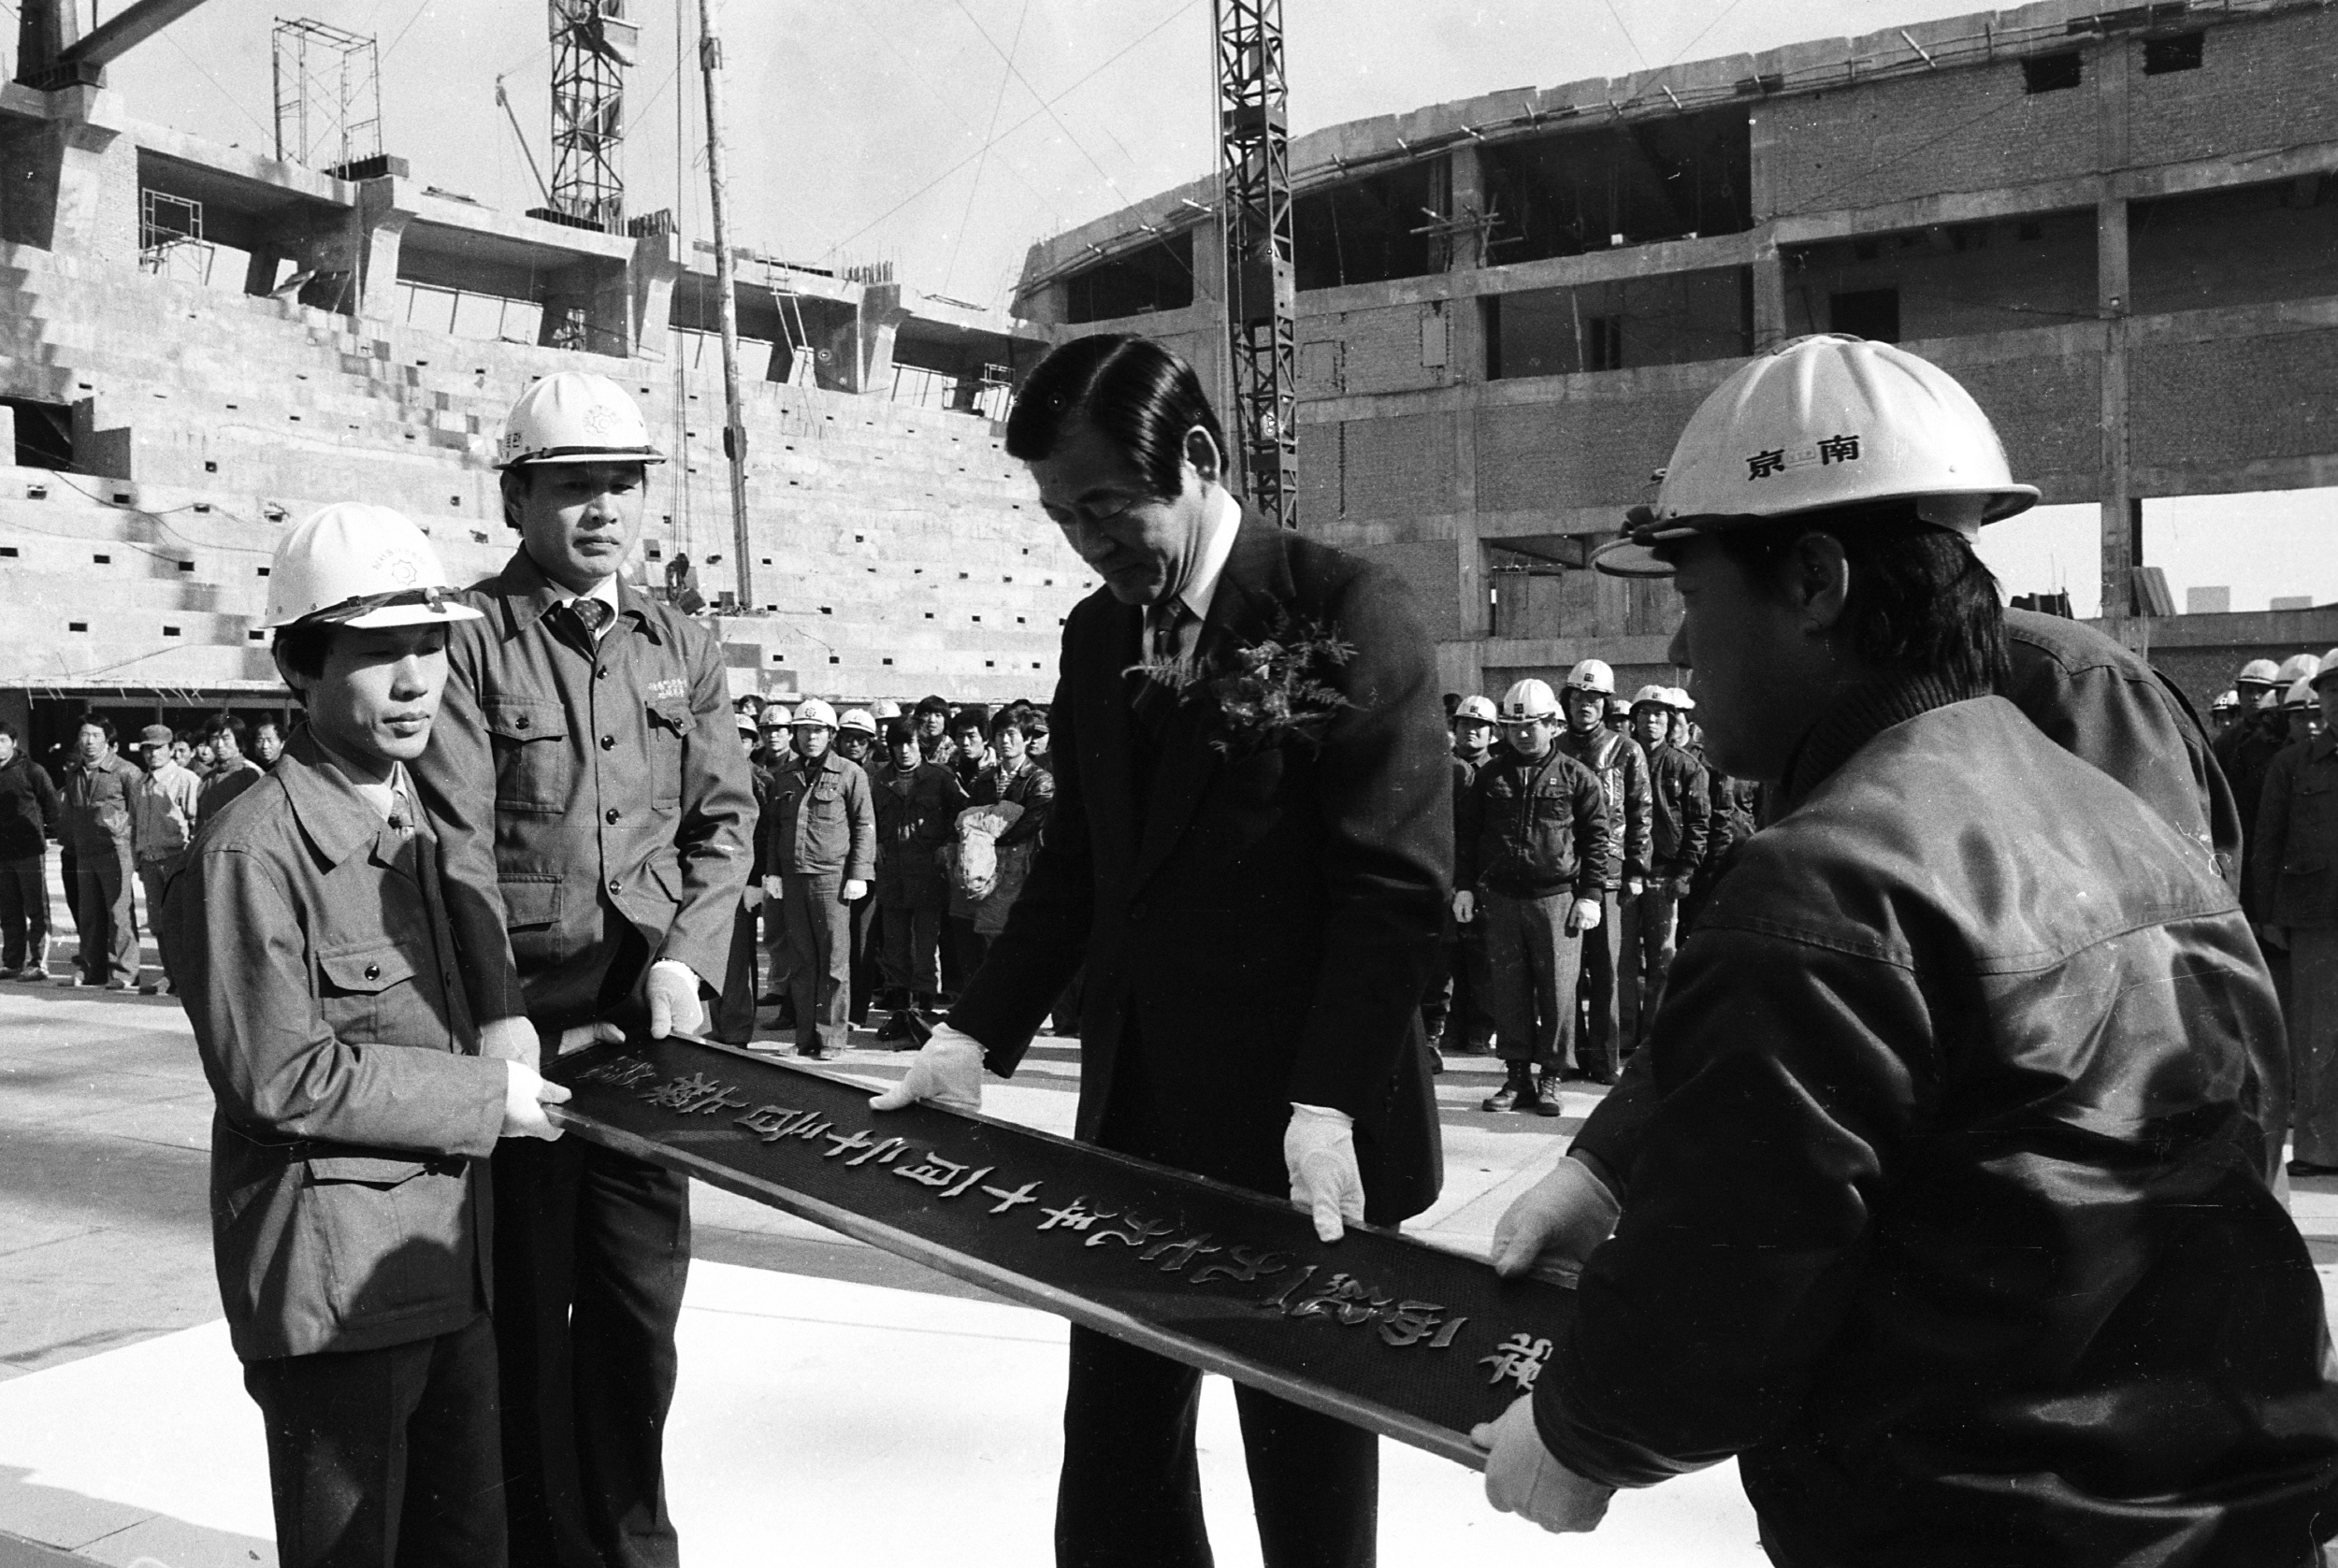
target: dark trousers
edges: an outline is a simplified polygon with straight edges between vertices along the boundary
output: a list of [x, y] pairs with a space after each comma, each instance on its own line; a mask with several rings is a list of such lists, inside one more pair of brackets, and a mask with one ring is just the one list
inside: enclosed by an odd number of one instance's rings
[[708, 1031], [712, 1038], [729, 1044], [744, 1044], [752, 1038], [756, 1018], [757, 994], [757, 912], [742, 903], [736, 918], [719, 994], [711, 1006]]
[[[1056, 1559], [1061, 1568], [1204, 1568], [1213, 1561], [1205, 1526], [1194, 1440], [1201, 1376], [1198, 1371], [1076, 1325], [1070, 1330], [1070, 1366], [1064, 1418], [1064, 1450], [1056, 1522]], [[1235, 1393], [1265, 1568], [1369, 1568], [1377, 1557], [1378, 1446], [1373, 1434], [1251, 1388], [1237, 1386]]]
[[280, 1563], [285, 1568], [380, 1568], [501, 1564], [506, 1559], [506, 1526], [501, 1491], [495, 1340], [483, 1313], [461, 1330], [413, 1343], [368, 1351], [315, 1354], [246, 1362], [244, 1385], [263, 1413]]
[[503, 1456], [513, 1568], [674, 1568], [680, 1559], [662, 1479], [662, 1437], [678, 1370], [674, 1335], [689, 1262], [690, 1229], [686, 1179], [642, 1161], [570, 1138], [555, 1143], [507, 1139], [495, 1154], [497, 1332], [501, 1374]]
[[1494, 1038], [1495, 1027], [1491, 1010], [1484, 920], [1480, 917], [1465, 926], [1458, 926], [1451, 954], [1452, 972], [1451, 1000], [1446, 1025], [1448, 1045], [1468, 1051], [1485, 1051]]
[[1497, 1054], [1506, 1062], [1527, 1063], [1543, 1072], [1557, 1072], [1573, 1064], [1576, 1050], [1575, 1025], [1578, 966], [1585, 944], [1580, 936], [1568, 936], [1564, 928], [1574, 899], [1569, 890], [1540, 898], [1514, 899], [1488, 890], [1478, 900], [1478, 922], [1484, 924], [1488, 971], [1487, 999], [1495, 1018]]
[[1580, 938], [1582, 990], [1585, 1003], [1586, 1034], [1577, 1043], [1577, 1064], [1584, 1072], [1613, 1074], [1618, 1067], [1619, 1001], [1623, 927], [1620, 890], [1610, 888], [1601, 894], [1602, 916], [1600, 925]]
[[873, 892], [851, 904], [851, 939], [849, 1020], [854, 1025], [864, 1023], [877, 987], [881, 963], [880, 945], [882, 922], [876, 899]]
[[134, 901], [135, 880], [130, 849], [125, 843], [110, 852], [82, 852], [78, 858], [72, 903], [79, 942], [76, 963], [84, 981], [92, 985], [111, 982], [134, 985], [139, 974], [139, 945]]
[[884, 968], [888, 985], [924, 1006], [938, 999], [942, 986], [938, 959], [941, 929], [944, 914], [940, 899], [913, 904], [888, 903], [884, 915]]
[[31, 857], [0, 861], [0, 971], [15, 971], [28, 964], [45, 962], [49, 931], [49, 907], [45, 878], [45, 851]]
[[842, 1050], [847, 1045], [852, 907], [841, 899], [842, 876], [787, 874], [784, 880], [783, 904], [791, 957], [792, 995], [797, 1047]]

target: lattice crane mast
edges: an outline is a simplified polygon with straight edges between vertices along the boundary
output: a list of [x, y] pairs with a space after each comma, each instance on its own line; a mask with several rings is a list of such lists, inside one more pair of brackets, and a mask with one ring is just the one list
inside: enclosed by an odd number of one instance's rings
[[1212, 0], [1217, 28], [1226, 309], [1232, 353], [1235, 447], [1247, 478], [1248, 496], [1261, 512], [1287, 527], [1297, 525], [1296, 358], [1293, 252], [1281, 0]]

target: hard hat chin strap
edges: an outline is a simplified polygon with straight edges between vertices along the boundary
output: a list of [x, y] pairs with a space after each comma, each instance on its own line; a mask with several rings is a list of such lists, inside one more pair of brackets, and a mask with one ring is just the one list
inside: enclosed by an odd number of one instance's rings
[[382, 594], [357, 597], [312, 612], [301, 618], [304, 623], [321, 625], [341, 625], [385, 608], [419, 605], [426, 606], [432, 613], [444, 616], [447, 612], [444, 601], [445, 590], [438, 585]]

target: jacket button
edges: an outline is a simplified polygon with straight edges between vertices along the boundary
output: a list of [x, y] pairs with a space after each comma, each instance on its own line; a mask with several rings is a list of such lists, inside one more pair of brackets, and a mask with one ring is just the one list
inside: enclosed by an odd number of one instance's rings
[[371, 980], [379, 979], [381, 974], [381, 969], [378, 963], [369, 963], [364, 971], [365, 978]]
[[604, 819], [607, 824], [615, 825], [621, 817], [618, 809], [611, 808], [604, 813]]
[[599, 744], [603, 750], [613, 750], [616, 743], [615, 737], [612, 735], [604, 735], [600, 740]]
[[621, 882], [617, 879], [613, 878], [607, 883], [608, 891], [613, 895], [620, 893], [622, 889]]
[[604, 664], [598, 667], [596, 672], [597, 678], [607, 679], [610, 673], [609, 667]]
[[513, 722], [515, 728], [524, 729], [529, 727], [530, 721], [528, 715], [524, 713], [514, 715]]

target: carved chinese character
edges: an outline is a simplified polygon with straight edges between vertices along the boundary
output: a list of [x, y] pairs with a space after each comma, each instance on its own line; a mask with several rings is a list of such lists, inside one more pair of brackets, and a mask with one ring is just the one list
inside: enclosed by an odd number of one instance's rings
[[630, 1088], [657, 1076], [657, 1070], [651, 1063], [635, 1057], [622, 1057], [589, 1070], [580, 1075], [583, 1080], [605, 1083], [618, 1088]]
[[749, 1102], [743, 1098], [730, 1099], [733, 1089], [699, 1072], [679, 1077], [640, 1097], [647, 1103], [673, 1110], [681, 1114], [712, 1114], [722, 1110], [743, 1108]]
[[1379, 1315], [1378, 1332], [1384, 1343], [1394, 1347], [1407, 1347], [1427, 1338], [1440, 1328], [1444, 1307], [1438, 1303], [1407, 1300], [1383, 1310]]
[[1086, 1231], [1099, 1220], [1116, 1217], [1118, 1211], [1094, 1211], [1085, 1208], [1086, 1201], [1084, 1195], [1075, 1198], [1062, 1208], [1042, 1211], [1047, 1216], [1036, 1229], [1043, 1230], [1062, 1227], [1076, 1231]]
[[1213, 1263], [1205, 1266], [1190, 1277], [1188, 1284], [1201, 1286], [1222, 1277], [1242, 1284], [1249, 1284], [1283, 1272], [1292, 1261], [1288, 1255], [1236, 1244], [1231, 1248], [1231, 1260]]
[[1180, 1240], [1158, 1243], [1140, 1255], [1145, 1261], [1161, 1259], [1161, 1273], [1179, 1273], [1197, 1256], [1220, 1252], [1223, 1248], [1211, 1243], [1211, 1233], [1205, 1231]]
[[[835, 1145], [821, 1158], [831, 1158], [845, 1153], [880, 1146], [879, 1142], [867, 1130], [845, 1134], [824, 1134], [824, 1140]], [[896, 1143], [900, 1140], [889, 1140]]]
[[1277, 1291], [1259, 1303], [1262, 1309], [1281, 1313], [1286, 1311], [1289, 1299], [1293, 1293], [1306, 1285], [1318, 1271], [1318, 1265], [1306, 1265], [1296, 1278], [1287, 1283]]
[[930, 1153], [921, 1159], [894, 1167], [892, 1174], [932, 1187], [947, 1187], [959, 1180], [966, 1169], [963, 1165], [943, 1159], [936, 1154]]
[[1820, 439], [1817, 445], [1822, 466], [1857, 460], [1860, 455], [1860, 438], [1855, 435], [1839, 435]]
[[1175, 1222], [1150, 1222], [1133, 1213], [1119, 1219], [1118, 1228], [1111, 1228], [1088, 1237], [1084, 1244], [1089, 1247], [1095, 1247], [1108, 1242], [1117, 1242], [1133, 1248], [1145, 1247], [1157, 1238], [1170, 1234], [1176, 1229]]
[[1757, 480], [1770, 474], [1782, 473], [1785, 466], [1785, 452], [1782, 449], [1773, 449], [1751, 454], [1747, 459], [1749, 469], [1749, 480]]
[[734, 1098], [731, 1086], [718, 1086], [712, 1092], [699, 1100], [679, 1108], [684, 1114], [714, 1115], [728, 1110], [742, 1109], [749, 1103], [744, 1095]]
[[846, 1161], [847, 1166], [860, 1166], [873, 1160], [881, 1164], [888, 1164], [906, 1151], [908, 1146], [903, 1139], [889, 1138], [854, 1158]]
[[983, 1167], [974, 1171], [952, 1187], [938, 1195], [943, 1200], [952, 1199], [961, 1195], [992, 1171], [994, 1167]]
[[1357, 1326], [1372, 1322], [1390, 1302], [1390, 1298], [1375, 1293], [1345, 1273], [1333, 1274], [1313, 1295], [1292, 1306], [1288, 1315], [1292, 1317], [1332, 1316], [1344, 1326]]
[[981, 1189], [988, 1194], [1002, 1201], [987, 1212], [992, 1215], [1006, 1213], [1015, 1207], [1036, 1201], [1034, 1195], [1040, 1184], [1034, 1181], [1012, 1190], [998, 1187], [986, 1186]]
[[1497, 1385], [1507, 1378], [1514, 1383], [1523, 1391], [1532, 1391], [1540, 1372], [1551, 1354], [1553, 1342], [1547, 1338], [1533, 1339], [1523, 1331], [1513, 1334], [1498, 1347], [1496, 1353], [1479, 1359], [1479, 1364], [1490, 1365], [1489, 1385]]
[[795, 1110], [775, 1105], [758, 1107], [735, 1120], [735, 1124], [743, 1127], [767, 1144], [799, 1132], [803, 1127], [816, 1119], [817, 1113]]

